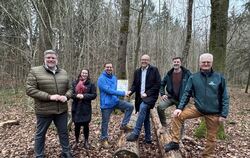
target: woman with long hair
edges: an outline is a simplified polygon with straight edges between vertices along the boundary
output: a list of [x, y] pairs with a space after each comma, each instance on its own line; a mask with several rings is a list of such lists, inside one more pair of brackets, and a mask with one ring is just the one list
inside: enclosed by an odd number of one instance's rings
[[78, 77], [73, 83], [73, 93], [72, 114], [72, 119], [74, 123], [75, 127], [75, 133], [76, 145], [80, 144], [79, 143], [79, 139], [81, 127], [83, 126], [84, 144], [84, 148], [89, 149], [90, 146], [89, 141], [89, 124], [91, 120], [92, 111], [91, 102], [91, 101], [95, 99], [97, 95], [96, 92], [96, 87], [91, 81], [89, 75], [89, 70], [87, 69], [82, 69]]

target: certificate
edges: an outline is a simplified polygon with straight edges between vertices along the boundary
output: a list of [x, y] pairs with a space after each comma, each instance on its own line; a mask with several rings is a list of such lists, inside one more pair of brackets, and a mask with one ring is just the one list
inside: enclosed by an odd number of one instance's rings
[[122, 91], [128, 91], [128, 80], [118, 80], [117, 85], [117, 90]]

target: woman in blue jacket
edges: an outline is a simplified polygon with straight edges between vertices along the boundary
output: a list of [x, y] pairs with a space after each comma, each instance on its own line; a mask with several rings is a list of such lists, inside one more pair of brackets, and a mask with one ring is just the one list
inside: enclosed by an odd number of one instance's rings
[[79, 138], [81, 126], [83, 126], [84, 142], [84, 146], [87, 150], [90, 147], [88, 139], [89, 137], [89, 124], [91, 120], [91, 119], [92, 112], [91, 101], [95, 99], [97, 95], [96, 92], [96, 88], [94, 84], [91, 81], [89, 77], [89, 70], [87, 69], [82, 69], [76, 81], [73, 82], [73, 93], [72, 114], [72, 119], [74, 123], [75, 127], [75, 132], [76, 146], [79, 142]]

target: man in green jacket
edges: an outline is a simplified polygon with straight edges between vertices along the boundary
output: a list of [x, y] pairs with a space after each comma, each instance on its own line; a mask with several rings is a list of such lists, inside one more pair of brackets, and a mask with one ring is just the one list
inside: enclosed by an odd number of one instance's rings
[[[165, 145], [164, 146], [166, 152], [179, 149], [179, 142], [180, 128], [182, 123], [187, 119], [195, 118], [200, 117], [204, 117], [206, 122], [207, 130], [207, 140], [205, 149], [203, 153], [203, 157], [211, 157], [215, 148], [216, 144], [216, 136], [218, 128], [221, 123], [225, 121], [228, 114], [229, 104], [229, 97], [227, 91], [225, 78], [219, 73], [213, 71], [212, 67], [213, 59], [213, 55], [209, 53], [205, 53], [200, 56], [199, 64], [200, 68], [200, 72], [191, 75], [186, 86], [185, 91], [177, 108], [173, 113], [172, 128], [172, 141]], [[193, 95], [194, 99], [195, 105], [185, 108], [188, 102], [191, 95]]]
[[36, 119], [37, 119], [35, 139], [35, 156], [41, 158], [45, 157], [44, 152], [45, 137], [47, 130], [51, 123], [53, 121], [57, 129], [62, 150], [61, 156], [65, 158], [71, 158], [72, 156], [70, 149], [68, 137], [67, 124], [67, 113], [68, 109], [67, 104], [67, 100], [72, 96], [71, 87], [71, 83], [68, 77], [67, 73], [64, 69], [60, 69], [57, 65], [58, 61], [58, 53], [52, 50], [46, 50], [44, 53], [44, 65], [31, 68], [27, 78], [26, 85], [26, 94], [34, 99]]

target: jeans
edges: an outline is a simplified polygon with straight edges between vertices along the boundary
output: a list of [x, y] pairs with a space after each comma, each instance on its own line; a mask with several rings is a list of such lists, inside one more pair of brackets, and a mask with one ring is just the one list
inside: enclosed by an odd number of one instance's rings
[[183, 123], [186, 119], [190, 119], [200, 117], [204, 117], [207, 129], [207, 137], [205, 149], [202, 156], [205, 157], [211, 157], [213, 153], [216, 146], [216, 137], [217, 131], [219, 127], [220, 123], [219, 122], [219, 116], [217, 115], [206, 115], [202, 114], [198, 111], [194, 105], [190, 106], [192, 107], [186, 107], [178, 117], [174, 117], [172, 121], [172, 141], [179, 143], [180, 128]]
[[134, 108], [133, 105], [128, 102], [119, 100], [118, 104], [113, 107], [114, 108], [105, 109], [101, 109], [102, 116], [101, 131], [101, 140], [107, 140], [108, 138], [108, 125], [110, 118], [110, 116], [114, 109], [119, 109], [126, 112], [121, 123], [121, 126], [126, 126], [129, 122], [132, 113]]
[[138, 136], [139, 136], [143, 123], [144, 123], [145, 137], [145, 141], [151, 141], [151, 135], [150, 118], [150, 109], [149, 105], [148, 105], [143, 102], [140, 105], [138, 116], [135, 127], [134, 126], [133, 133]]
[[35, 154], [36, 158], [43, 158], [44, 156], [44, 149], [46, 133], [52, 121], [53, 121], [57, 129], [59, 137], [60, 144], [62, 148], [62, 154], [68, 154], [70, 153], [70, 149], [68, 137], [67, 122], [67, 112], [65, 112], [61, 114], [47, 115], [36, 115], [37, 121], [37, 125], [35, 137]]

